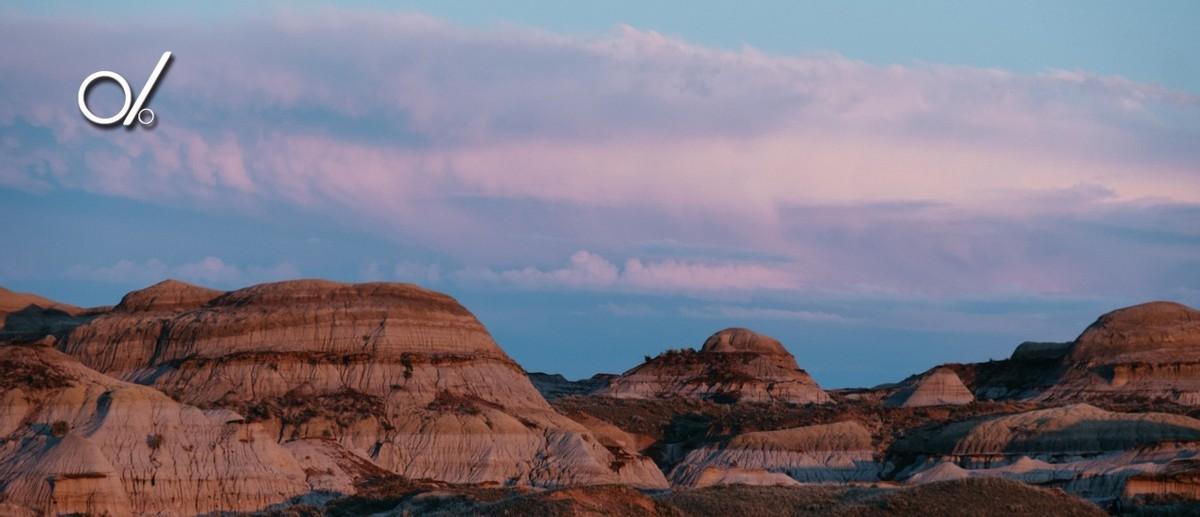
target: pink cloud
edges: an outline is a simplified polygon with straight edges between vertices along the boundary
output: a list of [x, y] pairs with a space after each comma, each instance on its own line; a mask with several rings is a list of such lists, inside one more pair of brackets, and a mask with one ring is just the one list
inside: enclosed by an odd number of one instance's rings
[[[155, 202], [251, 213], [278, 205], [295, 207], [389, 239], [423, 246], [470, 268], [459, 276], [525, 287], [700, 292], [746, 289], [822, 289], [839, 292], [1074, 292], [1111, 281], [1112, 271], [1181, 260], [1175, 247], [1112, 250], [1111, 240], [1075, 235], [1052, 222], [1121, 217], [1147, 204], [1200, 203], [1200, 149], [1182, 144], [1200, 133], [1200, 105], [1192, 95], [1119, 78], [1066, 70], [1034, 74], [938, 64], [876, 65], [833, 55], [772, 55], [754, 49], [716, 50], [625, 25], [597, 37], [576, 37], [520, 28], [469, 30], [423, 16], [332, 10], [318, 16], [288, 13], [275, 20], [250, 20], [215, 37], [202, 23], [124, 33], [81, 19], [68, 27], [37, 19], [0, 20], [0, 42], [44, 49], [44, 61], [16, 51], [0, 55], [0, 126], [6, 130], [0, 162], [0, 184], [28, 190], [70, 189]], [[160, 123], [154, 130], [99, 132], [85, 124], [68, 101], [80, 79], [100, 65], [133, 75], [154, 61], [147, 44], [170, 45], [178, 60], [153, 101]], [[372, 275], [441, 279], [424, 265], [378, 266]], [[582, 248], [562, 267], [497, 268], [495, 264], [548, 264]], [[928, 206], [895, 213], [878, 207], [892, 204]], [[648, 256], [663, 257], [612, 262], [602, 257]], [[1119, 257], [1100, 264], [1090, 258], [1117, 253]], [[1188, 217], [1162, 223], [1187, 226]]]

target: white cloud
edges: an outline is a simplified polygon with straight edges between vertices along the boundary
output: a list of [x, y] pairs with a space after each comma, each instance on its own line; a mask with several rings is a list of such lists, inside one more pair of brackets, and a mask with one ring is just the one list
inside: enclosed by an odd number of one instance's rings
[[66, 271], [67, 277], [110, 283], [132, 285], [147, 285], [169, 278], [173, 278], [208, 286], [222, 288], [237, 288], [248, 284], [297, 278], [300, 274], [298, 268], [289, 262], [282, 262], [269, 266], [256, 266], [242, 267], [227, 263], [219, 257], [208, 256], [197, 261], [170, 265], [157, 258], [151, 258], [141, 262], [126, 259], [122, 259], [111, 265], [105, 266], [79, 265], [73, 266]]
[[[0, 45], [39, 49], [40, 60], [22, 52], [0, 53], [0, 184], [28, 190], [82, 190], [167, 204], [189, 203], [245, 213], [281, 204], [426, 250], [459, 264], [545, 264], [581, 248], [612, 257], [672, 256], [645, 243], [671, 239], [713, 253], [675, 255], [689, 258], [611, 261], [584, 251], [562, 267], [477, 268], [453, 276], [526, 287], [671, 292], [820, 288], [843, 290], [865, 285], [888, 292], [1093, 292], [1179, 285], [1197, 250], [1180, 227], [1198, 227], [1195, 212], [1139, 225], [1133, 232], [1106, 231], [1149, 204], [1200, 203], [1200, 101], [1193, 95], [1119, 78], [1065, 70], [1038, 74], [926, 63], [879, 65], [828, 55], [770, 55], [750, 48], [733, 51], [707, 48], [630, 26], [590, 39], [512, 27], [496, 31], [458, 27], [422, 16], [332, 10], [321, 14], [258, 19], [229, 28], [216, 39], [203, 23], [117, 33], [86, 19], [64, 24], [44, 19], [0, 19]], [[82, 121], [71, 102], [82, 70], [138, 70], [153, 62], [146, 42], [170, 41], [178, 59], [153, 101], [160, 123], [152, 131], [99, 132]], [[363, 275], [437, 281], [447, 273], [420, 264], [378, 265]], [[224, 281], [235, 275], [229, 265], [197, 264], [187, 274]], [[136, 276], [129, 268], [179, 268], [151, 264], [113, 265], [92, 272], [100, 276]], [[923, 204], [937, 208], [892, 214], [882, 204]], [[712, 257], [771, 257], [759, 263]]]
[[845, 322], [850, 320], [838, 314], [829, 312], [796, 310], [765, 307], [750, 307], [730, 305], [710, 305], [699, 307], [681, 307], [678, 311], [681, 316], [693, 318], [714, 319], [727, 319], [736, 321], [745, 320], [788, 320], [814, 322]]
[[760, 264], [746, 263], [691, 262], [672, 259], [653, 261], [629, 258], [621, 268], [601, 256], [587, 251], [579, 251], [571, 256], [567, 266], [555, 269], [526, 268], [495, 271], [488, 269], [469, 269], [458, 272], [459, 279], [469, 282], [499, 283], [526, 289], [571, 289], [674, 293], [693, 293], [793, 289], [802, 285], [797, 275], [785, 269]]
[[402, 261], [395, 264], [393, 268], [394, 277], [399, 280], [417, 283], [438, 283], [441, 279], [441, 269], [439, 265], [435, 264], [422, 264]]

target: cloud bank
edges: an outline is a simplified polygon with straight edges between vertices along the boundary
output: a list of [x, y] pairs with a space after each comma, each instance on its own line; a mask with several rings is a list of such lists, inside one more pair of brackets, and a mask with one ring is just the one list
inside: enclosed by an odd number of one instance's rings
[[[176, 20], [130, 32], [97, 22], [11, 17], [0, 22], [0, 74], [7, 78], [0, 88], [0, 185], [32, 192], [60, 189], [254, 215], [272, 205], [295, 207], [398, 241], [416, 243], [445, 257], [446, 267], [406, 264], [392, 267], [394, 275], [438, 281], [445, 270], [466, 281], [528, 289], [606, 290], [698, 294], [752, 290], [787, 290], [826, 296], [1105, 295], [1120, 293], [1186, 297], [1200, 286], [1200, 144], [1200, 103], [1194, 95], [1113, 77], [1062, 69], [1029, 76], [1000, 70], [932, 64], [878, 65], [829, 54], [790, 56], [707, 48], [625, 25], [600, 36], [575, 37], [522, 28], [467, 29], [419, 15], [336, 10], [242, 21], [219, 28]], [[166, 48], [177, 56], [152, 103], [160, 122], [154, 130], [100, 131], [87, 125], [71, 102], [79, 80], [98, 68], [117, 70], [136, 85]], [[79, 273], [89, 275], [118, 274], [119, 264]], [[228, 279], [219, 266], [195, 272]]]

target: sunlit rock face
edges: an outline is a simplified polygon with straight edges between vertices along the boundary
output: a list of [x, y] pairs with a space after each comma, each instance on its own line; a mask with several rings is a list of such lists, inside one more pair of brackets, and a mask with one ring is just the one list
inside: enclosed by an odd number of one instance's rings
[[347, 284], [310, 279], [259, 285], [222, 294], [176, 282], [129, 294], [114, 310], [73, 331], [60, 346], [86, 364], [123, 379], [156, 387], [180, 401], [208, 408], [229, 408], [261, 423], [282, 441], [328, 439], [388, 470], [409, 477], [464, 483], [558, 485], [621, 482], [650, 487], [667, 486], [664, 477], [650, 461], [635, 452], [604, 447], [585, 427], [555, 412], [530, 383], [523, 370], [502, 351], [481, 323], [452, 297], [412, 285], [389, 283]]
[[708, 338], [699, 351], [689, 349], [668, 351], [624, 373], [597, 393], [602, 396], [639, 399], [684, 397], [725, 401], [768, 401], [775, 400], [799, 403], [824, 403], [831, 399], [806, 372], [798, 367], [794, 357], [775, 339], [746, 329], [732, 328], [720, 331]]
[[1099, 400], [1123, 397], [1148, 401], [1166, 401], [1186, 405], [1200, 405], [1200, 311], [1172, 302], [1153, 302], [1120, 309], [1103, 315], [1075, 340], [1064, 358], [1061, 377], [1042, 397], [1045, 401], [1064, 402]]
[[248, 423], [230, 411], [214, 410], [206, 411], [176, 401], [154, 389], [113, 379], [90, 369], [49, 347], [0, 345], [0, 363], [7, 375], [0, 382], [0, 496], [6, 503], [41, 515], [78, 514], [99, 515], [191, 515], [222, 511], [250, 511], [289, 501], [310, 491], [303, 468], [260, 424]]

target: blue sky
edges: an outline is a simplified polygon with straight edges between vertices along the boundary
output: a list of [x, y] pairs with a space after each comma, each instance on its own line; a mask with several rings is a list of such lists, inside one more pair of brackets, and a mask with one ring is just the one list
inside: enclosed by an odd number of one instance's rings
[[[153, 11], [138, 2], [94, 5], [47, 2], [6, 5], [0, 27], [0, 75], [0, 217], [11, 223], [0, 263], [0, 285], [84, 305], [114, 303], [123, 293], [169, 276], [221, 288], [295, 277], [411, 281], [453, 294], [479, 315], [508, 352], [530, 370], [559, 371], [573, 377], [623, 370], [668, 347], [697, 346], [712, 332], [734, 324], [779, 337], [820, 382], [833, 387], [889, 382], [942, 362], [1004, 357], [1022, 340], [1068, 340], [1103, 311], [1156, 298], [1200, 305], [1200, 67], [1193, 33], [1200, 11], [1192, 2], [837, 3], [757, 2], [753, 7], [689, 2], [570, 4], [532, 2], [362, 3], [350, 5], [209, 3], [200, 12], [176, 5]], [[103, 131], [86, 125], [73, 104], [78, 82], [95, 69], [116, 70], [138, 90], [163, 49], [177, 57], [151, 103], [160, 120], [154, 129]], [[91, 96], [97, 112], [116, 109], [115, 89], [100, 87]]]

